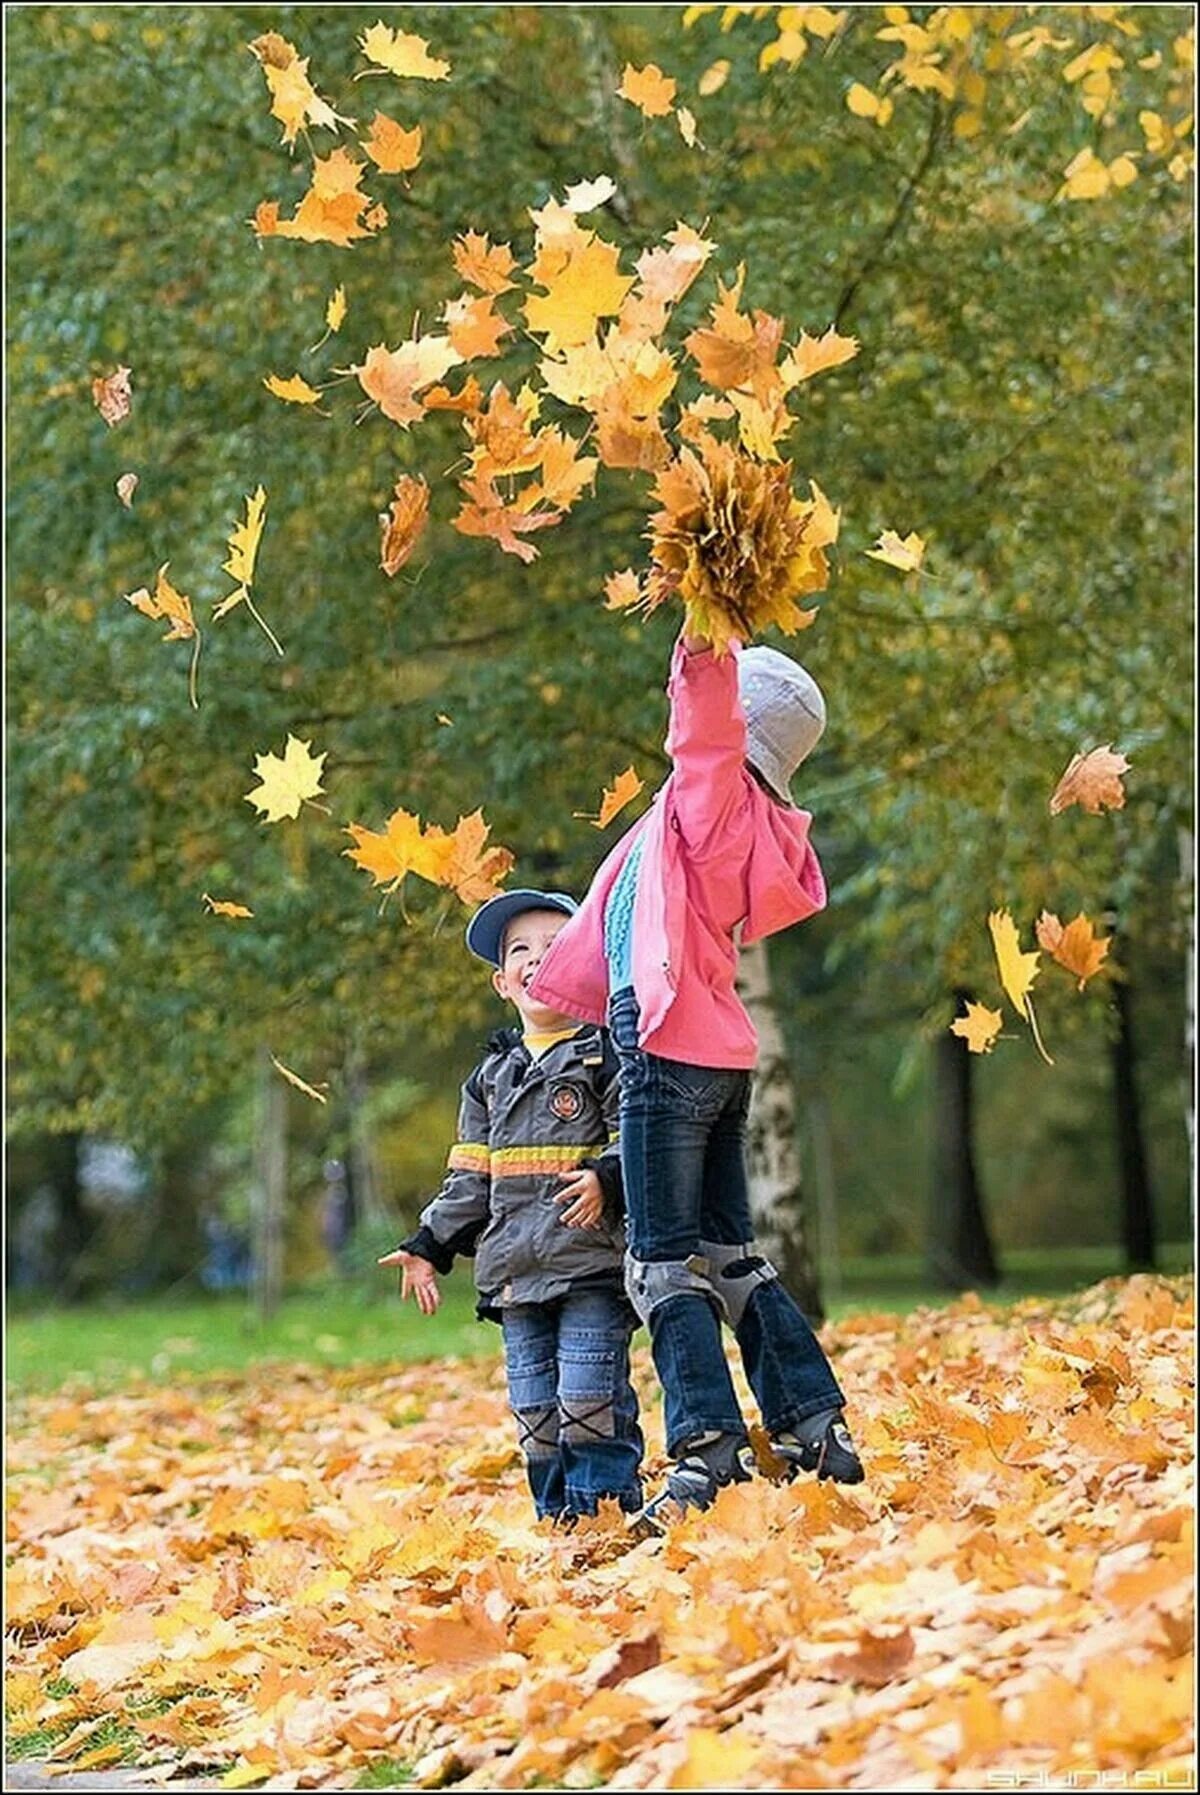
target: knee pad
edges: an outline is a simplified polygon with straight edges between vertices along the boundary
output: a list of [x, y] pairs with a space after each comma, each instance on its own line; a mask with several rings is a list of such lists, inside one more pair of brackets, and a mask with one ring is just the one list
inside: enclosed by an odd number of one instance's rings
[[699, 1245], [710, 1269], [711, 1286], [731, 1327], [736, 1328], [741, 1321], [754, 1290], [759, 1286], [777, 1279], [777, 1271], [770, 1261], [756, 1251], [753, 1242], [725, 1245], [702, 1240]]
[[539, 1405], [513, 1411], [517, 1422], [519, 1447], [528, 1461], [543, 1460], [556, 1455], [559, 1444], [559, 1413], [556, 1405]]
[[630, 1302], [642, 1322], [648, 1325], [651, 1314], [674, 1297], [687, 1294], [701, 1295], [712, 1301], [720, 1301], [709, 1274], [709, 1263], [702, 1254], [692, 1254], [687, 1259], [653, 1262], [639, 1260], [629, 1254], [625, 1262], [625, 1288]]
[[559, 1400], [559, 1438], [565, 1444], [580, 1446], [614, 1439], [616, 1432], [614, 1405], [611, 1396], [590, 1400], [578, 1397]]

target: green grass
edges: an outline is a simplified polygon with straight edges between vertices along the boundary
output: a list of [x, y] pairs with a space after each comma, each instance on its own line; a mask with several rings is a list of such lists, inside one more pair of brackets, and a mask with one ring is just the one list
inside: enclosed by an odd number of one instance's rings
[[[163, 1382], [277, 1362], [335, 1367], [493, 1354], [500, 1349], [499, 1329], [476, 1320], [469, 1277], [461, 1270], [443, 1283], [443, 1305], [433, 1318], [420, 1317], [412, 1303], [401, 1306], [395, 1295], [365, 1293], [351, 1283], [291, 1292], [269, 1324], [260, 1323], [244, 1297], [166, 1298], [39, 1310], [9, 1307], [7, 1383], [13, 1395], [51, 1390], [73, 1382], [104, 1391], [143, 1378]], [[843, 1260], [838, 1280], [826, 1280], [826, 1302], [832, 1318], [870, 1309], [904, 1312], [920, 1305], [944, 1305], [950, 1298], [930, 1283], [917, 1256]], [[1009, 1252], [1004, 1255], [1005, 1280], [984, 1299], [1004, 1306], [1029, 1295], [1067, 1295], [1123, 1270], [1114, 1247]], [[1170, 1276], [1191, 1270], [1191, 1246], [1182, 1242], [1162, 1248], [1161, 1269]]]

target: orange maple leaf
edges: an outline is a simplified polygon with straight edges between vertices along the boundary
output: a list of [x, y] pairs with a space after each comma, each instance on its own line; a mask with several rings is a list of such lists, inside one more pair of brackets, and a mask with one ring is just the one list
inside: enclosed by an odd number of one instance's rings
[[1050, 815], [1056, 815], [1077, 802], [1090, 814], [1099, 814], [1103, 808], [1120, 809], [1125, 805], [1125, 795], [1121, 779], [1131, 764], [1120, 751], [1113, 752], [1111, 743], [1098, 748], [1075, 755], [1060, 779], [1049, 802]]
[[262, 202], [256, 210], [253, 225], [258, 237], [277, 236], [312, 242], [326, 242], [348, 248], [353, 241], [370, 236], [387, 221], [381, 207], [368, 211], [373, 202], [358, 186], [367, 165], [339, 146], [327, 157], [314, 159], [310, 190], [302, 198], [292, 220], [280, 220], [278, 202]]
[[310, 125], [336, 130], [339, 123], [353, 125], [354, 120], [341, 118], [315, 90], [308, 77], [309, 58], [301, 59], [294, 47], [278, 33], [269, 32], [255, 39], [248, 46], [261, 65], [272, 99], [271, 114], [284, 125], [282, 142], [290, 147], [303, 127]]
[[369, 138], [362, 142], [362, 148], [382, 173], [402, 173], [411, 171], [419, 165], [422, 149], [422, 129], [419, 125], [409, 130], [378, 110], [372, 119]]
[[463, 535], [493, 538], [502, 549], [528, 563], [537, 558], [538, 551], [532, 544], [520, 540], [521, 535], [556, 525], [561, 522], [563, 514], [560, 510], [522, 512], [506, 502], [490, 477], [477, 473], [459, 482], [467, 497], [453, 521], [454, 527]]
[[448, 838], [453, 848], [443, 871], [443, 882], [452, 888], [465, 904], [482, 904], [496, 894], [501, 883], [513, 867], [516, 859], [509, 849], [497, 846], [485, 847], [490, 830], [483, 818], [482, 811], [478, 809], [466, 817], [460, 817], [452, 836]]
[[383, 832], [373, 832], [358, 824], [350, 824], [347, 830], [357, 845], [342, 852], [355, 864], [371, 873], [375, 885], [385, 884], [389, 893], [396, 890], [410, 871], [431, 880], [437, 875], [438, 859], [435, 845], [424, 833], [419, 817], [400, 807], [388, 818]]
[[168, 562], [163, 564], [158, 571], [154, 596], [145, 587], [125, 596], [126, 601], [143, 614], [153, 619], [166, 619], [170, 626], [162, 641], [170, 641], [192, 639], [194, 644], [189, 670], [189, 699], [193, 709], [198, 709], [196, 678], [202, 641], [193, 613], [191, 599], [175, 590], [167, 579]]
[[718, 284], [719, 297], [711, 309], [712, 326], [695, 329], [685, 340], [684, 347], [694, 359], [704, 382], [719, 389], [748, 388], [766, 397], [780, 386], [779, 375], [775, 365], [783, 334], [783, 321], [757, 309], [751, 318], [738, 310], [746, 271], [743, 263], [731, 288]]
[[488, 358], [500, 354], [501, 339], [512, 333], [513, 327], [495, 308], [494, 295], [486, 293], [480, 296], [465, 294], [445, 304], [444, 313], [450, 343], [463, 359]]
[[425, 405], [417, 395], [421, 389], [440, 379], [463, 359], [447, 337], [437, 335], [411, 339], [390, 352], [382, 343], [369, 348], [364, 363], [354, 369], [365, 393], [378, 403], [384, 415], [404, 428], [425, 414]]
[[393, 576], [409, 559], [428, 522], [429, 488], [423, 477], [403, 475], [395, 483], [395, 495], [387, 512], [380, 514], [381, 538], [381, 568], [389, 577]]
[[595, 828], [604, 829], [644, 788], [644, 782], [636, 773], [635, 768], [631, 765], [614, 778], [613, 785], [604, 787], [599, 813], [594, 817], [586, 813], [572, 813], [581, 820], [588, 820]]
[[646, 117], [668, 116], [673, 107], [677, 84], [674, 78], [665, 75], [657, 65], [652, 63], [640, 69], [627, 62], [624, 68], [621, 83], [616, 93], [640, 109]]
[[453, 250], [454, 265], [462, 280], [486, 293], [497, 295], [512, 288], [514, 284], [508, 277], [516, 265], [509, 244], [490, 245], [488, 235], [468, 231], [454, 241]]
[[1094, 926], [1082, 912], [1065, 928], [1057, 915], [1043, 910], [1035, 925], [1039, 944], [1058, 963], [1078, 978], [1078, 989], [1082, 991], [1091, 977], [1099, 970], [1109, 951], [1112, 937], [1099, 938], [1095, 935]]

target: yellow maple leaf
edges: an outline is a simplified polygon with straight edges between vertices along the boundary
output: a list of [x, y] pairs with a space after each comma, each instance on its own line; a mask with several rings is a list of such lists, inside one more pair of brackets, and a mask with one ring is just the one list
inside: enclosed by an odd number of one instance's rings
[[344, 248], [384, 227], [387, 221], [386, 209], [372, 206], [371, 198], [359, 186], [368, 164], [350, 155], [344, 147], [337, 147], [327, 158], [314, 158], [310, 186], [290, 220], [280, 219], [278, 202], [263, 202], [257, 208], [252, 223], [258, 237], [279, 236], [309, 242], [326, 242]]
[[640, 70], [628, 62], [624, 68], [621, 83], [616, 93], [637, 107], [648, 118], [668, 115], [672, 109], [677, 85], [674, 78], [665, 75], [658, 65], [651, 63]]
[[1059, 781], [1049, 801], [1050, 815], [1057, 815], [1077, 802], [1090, 814], [1099, 814], [1103, 808], [1122, 809], [1126, 800], [1121, 778], [1131, 765], [1120, 751], [1113, 752], [1111, 743], [1074, 756]]
[[283, 1078], [306, 1095], [320, 1103], [326, 1104], [328, 1100], [325, 1094], [329, 1087], [327, 1082], [318, 1088], [309, 1083], [285, 1065], [273, 1054], [273, 1053], [269, 1056], [273, 1065]]
[[208, 908], [210, 914], [223, 916], [234, 919], [253, 917], [254, 912], [245, 906], [233, 901], [221, 900], [215, 900], [206, 891], [202, 896], [201, 900]]
[[631, 567], [609, 575], [605, 582], [605, 609], [633, 609], [644, 603], [645, 597], [640, 579]]
[[245, 795], [245, 799], [262, 813], [266, 822], [273, 823], [285, 818], [297, 818], [302, 804], [322, 792], [322, 770], [326, 754], [311, 756], [311, 741], [302, 741], [288, 733], [283, 758], [269, 752], [257, 756], [253, 770], [261, 785]]
[[429, 56], [427, 41], [418, 36], [389, 28], [381, 22], [365, 30], [359, 41], [363, 54], [377, 65], [376, 69], [359, 71], [355, 80], [382, 70], [398, 77], [443, 80], [449, 77], [451, 67], [450, 62]]
[[699, 143], [697, 121], [691, 109], [681, 105], [676, 113], [678, 129], [683, 140], [689, 148], [694, 148]]
[[344, 285], [339, 285], [334, 291], [327, 305], [326, 314], [326, 323], [330, 332], [338, 332], [347, 314], [347, 301]]
[[586, 343], [593, 335], [599, 318], [617, 313], [634, 280], [618, 271], [619, 248], [585, 232], [583, 242], [573, 244], [561, 269], [551, 277], [538, 280], [548, 290], [528, 296], [523, 307], [530, 330], [546, 337], [546, 348], [552, 355], [564, 347]]
[[153, 619], [166, 619], [170, 626], [162, 641], [171, 641], [192, 639], [194, 644], [189, 671], [189, 696], [192, 708], [198, 709], [196, 678], [201, 647], [201, 635], [195, 622], [190, 598], [178, 592], [166, 579], [169, 562], [163, 564], [158, 571], [154, 596], [145, 587], [125, 596], [126, 601], [143, 614]]
[[616, 776], [612, 785], [604, 787], [599, 813], [594, 817], [586, 813], [572, 813], [581, 820], [588, 820], [595, 828], [602, 829], [644, 789], [644, 783], [631, 764], [625, 771]]
[[714, 1728], [692, 1727], [687, 1733], [681, 1760], [668, 1777], [664, 1787], [674, 1790], [718, 1790], [754, 1786], [747, 1778], [762, 1754], [760, 1744], [732, 1732], [721, 1732]]
[[719, 59], [709, 66], [703, 73], [698, 81], [697, 90], [701, 97], [707, 97], [719, 91], [724, 85], [730, 72], [731, 64], [728, 59]]
[[918, 571], [922, 565], [926, 544], [915, 531], [902, 539], [896, 531], [886, 530], [881, 533], [875, 548], [864, 551], [867, 555], [901, 571], [908, 572]]
[[271, 114], [284, 125], [282, 143], [291, 146], [304, 126], [310, 124], [336, 130], [339, 123], [353, 125], [353, 119], [342, 119], [314, 89], [308, 77], [309, 58], [301, 59], [293, 46], [278, 34], [272, 32], [255, 39], [248, 47], [260, 62], [272, 99]]
[[787, 390], [818, 373], [846, 362], [858, 354], [860, 345], [857, 338], [840, 336], [832, 324], [821, 337], [816, 338], [803, 331], [797, 343], [780, 364], [780, 374]]
[[419, 165], [422, 149], [422, 129], [420, 124], [409, 130], [377, 110], [372, 121], [370, 137], [363, 141], [362, 146], [365, 152], [383, 173], [399, 173], [411, 171]]
[[1099, 970], [1109, 951], [1111, 938], [1098, 938], [1090, 921], [1082, 912], [1065, 928], [1056, 914], [1043, 910], [1036, 924], [1036, 932], [1040, 946], [1058, 963], [1078, 979], [1078, 990], [1083, 991], [1087, 982]]
[[954, 1020], [950, 1026], [953, 1033], [965, 1039], [969, 1050], [974, 1053], [991, 1052], [1002, 1027], [1002, 1013], [979, 1003], [966, 1000], [965, 1015]]
[[617, 189], [614, 181], [607, 175], [601, 175], [596, 178], [575, 183], [565, 188], [565, 204], [570, 211], [576, 214], [582, 214], [596, 209], [615, 196]]
[[465, 294], [445, 305], [444, 314], [450, 343], [462, 358], [468, 360], [487, 358], [500, 354], [502, 339], [513, 331], [513, 327], [495, 308], [495, 297], [491, 293]]
[[1039, 971], [1039, 956], [1036, 952], [1021, 953], [1019, 935], [1010, 912], [1006, 909], [990, 912], [988, 921], [1002, 985], [1020, 1015], [1029, 1023], [1038, 1049], [1048, 1064], [1053, 1063], [1042, 1044], [1029, 991]]
[[321, 396], [320, 392], [312, 387], [298, 374], [286, 379], [272, 374], [264, 379], [263, 384], [273, 395], [286, 402], [305, 405], [317, 403]]
[[283, 647], [255, 605], [249, 590], [254, 577], [256, 559], [264, 522], [266, 503], [265, 489], [261, 485], [245, 500], [247, 511], [245, 523], [235, 526], [228, 539], [230, 557], [223, 565], [223, 570], [239, 582], [238, 586], [214, 607], [213, 620], [217, 621], [243, 601], [280, 656], [284, 653]]

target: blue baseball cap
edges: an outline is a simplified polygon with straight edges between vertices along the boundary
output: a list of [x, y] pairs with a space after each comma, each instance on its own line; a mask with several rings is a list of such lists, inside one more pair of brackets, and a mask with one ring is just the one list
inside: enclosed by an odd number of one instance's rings
[[555, 910], [569, 916], [575, 914], [579, 907], [575, 899], [566, 894], [523, 889], [503, 893], [485, 903], [472, 918], [466, 930], [466, 944], [473, 954], [496, 967], [500, 965], [501, 945], [506, 924], [515, 916], [531, 910]]

